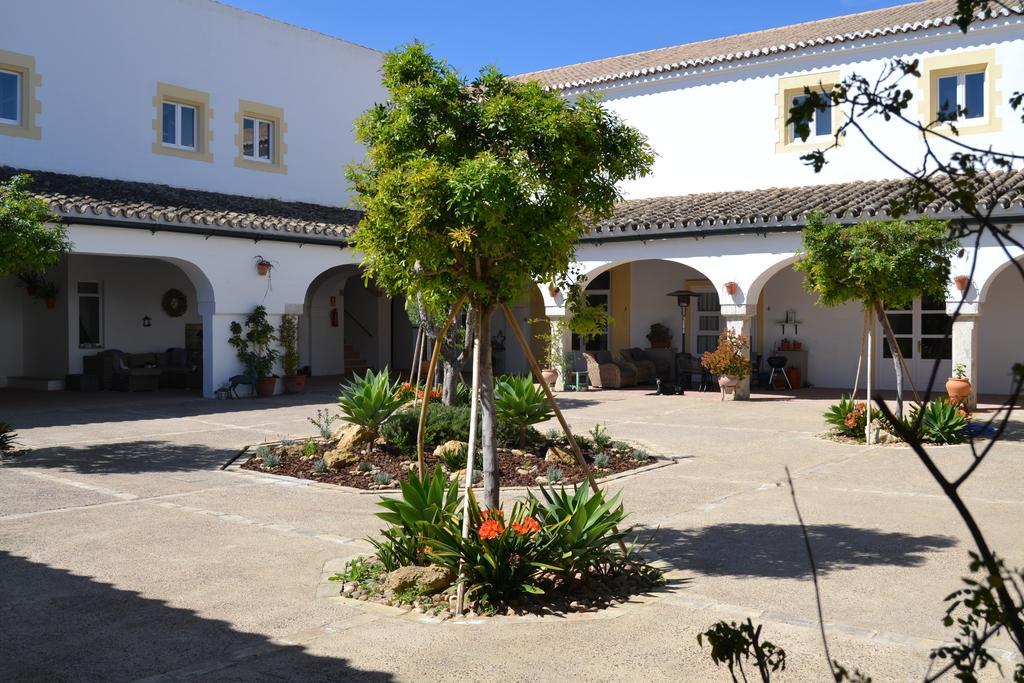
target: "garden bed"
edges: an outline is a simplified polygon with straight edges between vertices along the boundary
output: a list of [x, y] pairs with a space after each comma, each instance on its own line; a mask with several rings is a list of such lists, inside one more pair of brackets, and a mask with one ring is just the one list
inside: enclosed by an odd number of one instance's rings
[[[300, 443], [268, 444], [257, 448], [241, 466], [245, 469], [325, 483], [370, 490], [383, 490], [397, 488], [400, 481], [406, 479], [415, 466], [415, 462], [379, 438], [368, 453], [360, 453], [354, 465], [333, 469], [317, 464], [325, 454], [337, 446], [337, 440], [318, 439]], [[568, 448], [563, 439], [543, 437], [528, 450], [501, 448], [497, 452], [502, 486], [533, 486], [551, 481], [568, 484], [577, 484], [586, 481], [586, 472], [580, 465], [565, 458]], [[621, 442], [615, 442], [604, 448], [597, 447], [584, 437], [581, 447], [595, 477], [601, 478], [647, 466], [655, 462], [655, 458], [643, 450]], [[429, 449], [425, 458], [429, 470], [439, 464], [447, 470], [446, 461]], [[560, 452], [562, 462], [548, 462], [544, 458], [552, 447]], [[478, 450], [476, 468], [480, 468], [480, 454]], [[386, 472], [391, 481], [384, 482]], [[604, 466], [598, 467], [597, 460]]]

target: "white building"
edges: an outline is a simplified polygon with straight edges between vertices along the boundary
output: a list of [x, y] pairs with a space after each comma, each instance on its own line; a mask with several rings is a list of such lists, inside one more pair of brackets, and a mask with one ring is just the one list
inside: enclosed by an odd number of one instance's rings
[[[801, 142], [784, 123], [792, 100], [807, 87], [828, 87], [855, 73], [875, 79], [891, 58], [920, 59], [921, 77], [905, 76], [900, 85], [913, 91], [916, 118], [930, 123], [950, 92], [969, 115], [956, 123], [964, 139], [974, 145], [1024, 152], [1024, 124], [1007, 102], [1014, 92], [1024, 91], [1024, 9], [1009, 10], [974, 24], [965, 36], [952, 22], [953, 1], [931, 0], [897, 7], [523, 74], [569, 97], [588, 91], [602, 92], [605, 105], [645, 133], [658, 156], [652, 175], [628, 185], [615, 217], [596, 226], [577, 251], [579, 265], [602, 301], [608, 301], [615, 323], [608, 336], [594, 343], [612, 351], [647, 346], [645, 335], [653, 322], [671, 327], [676, 347], [695, 354], [711, 348], [724, 325], [751, 334], [754, 357], [771, 355], [783, 340], [799, 341], [805, 354], [802, 381], [816, 386], [845, 388], [853, 385], [864, 321], [859, 307], [822, 308], [802, 287], [802, 277], [792, 269], [807, 211], [821, 208], [845, 223], [888, 215], [889, 202], [902, 193], [901, 174], [862, 138], [847, 135], [819, 175], [805, 165], [800, 155], [831, 143], [841, 113], [820, 114], [810, 139]], [[936, 358], [941, 358], [940, 381], [961, 361], [981, 392], [1006, 393], [1010, 386], [1010, 367], [1024, 358], [1024, 283], [999, 245], [987, 238], [953, 265], [953, 275], [968, 273], [976, 254], [978, 262], [951, 340], [943, 339], [961, 294], [951, 281], [946, 301], [916, 301], [912, 310], [889, 314], [915, 382], [923, 388]], [[906, 125], [876, 120], [867, 123], [868, 133], [899, 162], [915, 168], [924, 152], [920, 135]], [[995, 192], [999, 216], [1017, 240], [1024, 239], [1024, 173], [1017, 171]], [[878, 385], [891, 389], [895, 377], [886, 344], [873, 349]], [[664, 295], [675, 290], [696, 291], [685, 326], [675, 299]], [[954, 218], [964, 215], [951, 207], [928, 207], [927, 215]], [[545, 294], [549, 315], [562, 316], [561, 302]]]
[[[56, 0], [8, 0], [0, 27], [0, 176], [26, 170], [36, 176], [34, 190], [65, 218], [74, 251], [46, 276], [59, 290], [53, 302], [29, 297], [13, 278], [0, 279], [0, 385], [51, 385], [84, 371], [88, 358], [112, 349], [139, 354], [183, 347], [202, 369], [202, 390], [207, 396], [242, 368], [227, 342], [229, 325], [263, 303], [276, 323], [284, 313], [299, 313], [302, 363], [315, 375], [333, 375], [364, 366], [410, 368], [414, 334], [401, 301], [390, 301], [358, 276], [358, 255], [346, 246], [359, 216], [346, 208], [345, 165], [363, 154], [353, 138], [352, 120], [385, 95], [379, 85], [380, 52], [206, 0], [60, 2]], [[653, 175], [624, 188], [629, 199], [581, 243], [577, 256], [595, 298], [607, 302], [616, 323], [595, 344], [613, 352], [648, 345], [645, 336], [653, 322], [671, 327], [676, 348], [696, 354], [711, 347], [724, 324], [751, 333], [756, 356], [768, 356], [782, 339], [800, 341], [807, 353], [802, 380], [818, 387], [852, 386], [862, 328], [862, 313], [853, 306], [829, 310], [816, 305], [792, 268], [806, 212], [824, 208], [846, 222], [886, 213], [887, 201], [900, 193], [899, 174], [859, 139], [847, 138], [824, 172], [815, 176], [798, 157], [827, 140], [838, 115], [819, 117], [816, 140], [794, 142], [784, 122], [789, 102], [805, 85], [832, 84], [850, 73], [875, 74], [891, 56], [921, 58], [922, 78], [907, 78], [924, 121], [951, 86], [973, 115], [960, 126], [973, 143], [1024, 151], [1024, 123], [1006, 106], [1010, 94], [1024, 89], [1024, 16], [1017, 10], [978, 22], [965, 36], [949, 21], [954, 0], [932, 1], [525, 74], [570, 97], [587, 90], [601, 90], [609, 107], [647, 134], [658, 156]], [[1024, 287], [997, 246], [984, 243], [951, 344], [942, 341], [950, 307], [962, 297], [952, 284], [946, 302], [917, 302], [912, 311], [892, 313], [913, 374], [919, 382], [933, 358], [964, 363], [981, 392], [1005, 393], [1012, 363], [1021, 361]], [[999, 191], [1000, 211], [1018, 238], [1024, 207], [1024, 179], [1017, 175]], [[894, 125], [880, 125], [872, 133], [901, 159], [917, 160], [920, 139]], [[561, 300], [542, 287], [516, 309], [520, 319], [564, 315]], [[881, 344], [875, 351], [879, 384], [892, 385], [891, 365]], [[685, 322], [670, 291], [696, 291]], [[522, 354], [509, 342], [504, 369], [523, 370]], [[258, 256], [274, 264], [268, 278], [257, 273]], [[953, 272], [967, 269], [976, 252], [972, 245]], [[941, 206], [935, 215], [957, 217], [957, 211]]]

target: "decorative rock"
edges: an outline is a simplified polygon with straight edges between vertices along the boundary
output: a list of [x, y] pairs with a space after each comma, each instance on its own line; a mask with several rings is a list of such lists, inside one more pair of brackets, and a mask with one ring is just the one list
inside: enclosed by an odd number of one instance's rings
[[518, 449], [511, 449], [509, 452], [511, 456], [519, 458], [525, 458], [529, 456], [528, 452]]
[[455, 440], [450, 440], [436, 447], [433, 454], [435, 458], [441, 458], [449, 452], [455, 452], [463, 448], [468, 448], [468, 443]]
[[539, 484], [548, 484], [546, 476], [539, 476], [535, 478], [535, 482]]
[[517, 468], [517, 473], [521, 475], [527, 475], [535, 473], [537, 470], [537, 466], [532, 466], [528, 468]]
[[332, 440], [336, 440], [335, 449], [345, 451], [355, 450], [362, 446], [365, 446], [371, 439], [371, 432], [366, 428], [353, 424], [347, 424], [335, 430], [332, 434]]
[[426, 567], [412, 566], [401, 567], [388, 574], [384, 584], [385, 590], [400, 592], [417, 586], [424, 592], [432, 593], [450, 586], [455, 579], [454, 573], [443, 567], [431, 565]]
[[546, 453], [545, 457], [545, 461], [549, 463], [563, 465], [571, 465], [575, 464], [575, 460], [574, 456], [563, 449], [558, 447], [550, 447]]
[[324, 462], [329, 468], [338, 470], [349, 467], [359, 461], [360, 457], [357, 453], [339, 447], [326, 451], [323, 455]]

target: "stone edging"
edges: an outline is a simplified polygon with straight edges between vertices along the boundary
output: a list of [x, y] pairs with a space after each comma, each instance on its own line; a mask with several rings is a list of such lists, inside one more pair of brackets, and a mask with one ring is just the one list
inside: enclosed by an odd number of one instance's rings
[[[286, 475], [245, 469], [240, 465], [241, 456], [249, 449], [248, 445], [231, 461], [223, 466], [222, 470], [242, 475], [253, 476], [271, 477], [287, 481], [291, 485], [302, 485], [350, 493], [358, 495], [384, 495], [401, 493], [399, 489], [387, 489], [371, 490], [293, 477]], [[637, 468], [611, 474], [596, 480], [599, 485], [645, 473], [649, 471], [676, 464], [679, 460], [680, 456], [655, 456], [656, 462]], [[537, 487], [511, 486], [500, 489], [507, 492], [522, 494]], [[276, 445], [274, 442], [260, 445]], [[481, 488], [475, 485], [474, 489]]]

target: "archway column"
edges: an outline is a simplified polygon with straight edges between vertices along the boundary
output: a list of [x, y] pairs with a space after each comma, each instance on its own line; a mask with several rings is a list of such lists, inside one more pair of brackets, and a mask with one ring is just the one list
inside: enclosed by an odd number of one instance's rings
[[[962, 303], [958, 302], [947, 302], [947, 313], [953, 317], [951, 339], [952, 349], [951, 360], [953, 368], [961, 364], [965, 367], [965, 374], [971, 381], [967, 407], [970, 411], [977, 407], [978, 379], [978, 323], [980, 316], [980, 309], [977, 303]], [[938, 376], [937, 381], [941, 383], [944, 379]]]
[[[721, 314], [724, 319], [726, 328], [738, 335], [743, 335], [749, 340], [751, 335], [753, 319], [756, 314], [756, 305], [742, 304], [722, 304], [721, 309]], [[750, 379], [749, 375], [739, 381], [735, 389], [734, 400], [746, 400], [750, 398]], [[748, 349], [747, 360], [750, 361], [750, 353]]]

